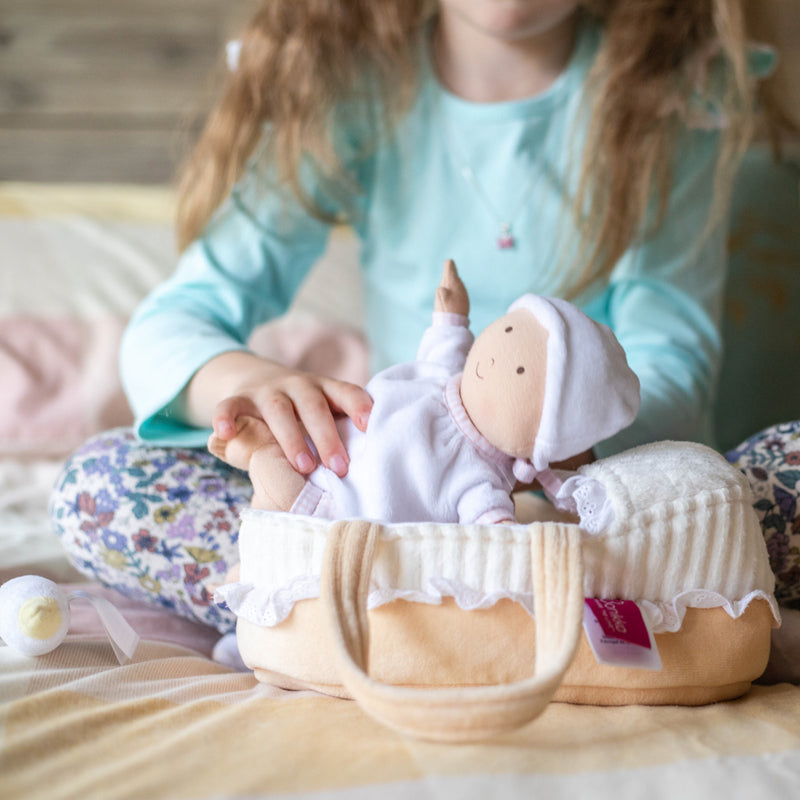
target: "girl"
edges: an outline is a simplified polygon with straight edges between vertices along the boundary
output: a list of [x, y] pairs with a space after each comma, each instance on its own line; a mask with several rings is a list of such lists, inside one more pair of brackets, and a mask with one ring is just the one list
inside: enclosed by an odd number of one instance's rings
[[122, 346], [122, 375], [137, 420], [135, 431], [114, 431], [92, 440], [73, 457], [55, 491], [54, 522], [78, 566], [107, 584], [227, 630], [232, 617], [212, 603], [209, 589], [235, 560], [237, 513], [250, 499], [249, 481], [202, 450], [210, 426], [222, 440], [233, 437], [238, 416], [263, 418], [297, 472], [309, 474], [319, 460], [343, 476], [348, 460], [332, 416], [344, 413], [365, 429], [372, 401], [359, 386], [290, 369], [249, 352], [246, 341], [255, 326], [282, 313], [323, 248], [332, 223], [347, 222], [360, 237], [363, 284], [373, 370], [410, 359], [427, 321], [442, 262], [453, 257], [473, 298], [472, 323], [477, 332], [525, 292], [567, 297], [614, 330], [642, 384], [642, 410], [631, 428], [599, 445], [586, 459], [655, 439], [710, 439], [708, 411], [720, 358], [720, 304], [725, 275], [726, 193], [753, 122], [754, 84], [745, 49], [746, 27], [741, 4], [730, 0], [412, 0], [376, 3], [367, 0], [265, 0], [243, 35], [240, 58], [185, 171], [180, 192], [178, 232], [183, 251], [175, 276], [144, 301], [131, 323]]

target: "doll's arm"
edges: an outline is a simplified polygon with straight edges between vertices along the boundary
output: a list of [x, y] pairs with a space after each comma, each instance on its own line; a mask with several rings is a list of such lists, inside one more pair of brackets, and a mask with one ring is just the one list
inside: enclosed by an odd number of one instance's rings
[[510, 523], [516, 522], [514, 506], [509, 489], [500, 487], [491, 481], [485, 480], [471, 487], [463, 493], [457, 504], [458, 519], [461, 524], [487, 524]]
[[466, 289], [458, 275], [453, 260], [448, 260], [445, 264], [443, 276], [435, 295], [434, 310], [432, 324], [426, 331], [420, 343], [416, 360], [438, 364], [445, 367], [453, 374], [461, 371], [474, 338], [468, 328], [469, 301]]
[[435, 312], [443, 312], [468, 317], [470, 308], [468, 293], [457, 272], [453, 259], [448, 259], [445, 263], [442, 279], [436, 293], [434, 307]]

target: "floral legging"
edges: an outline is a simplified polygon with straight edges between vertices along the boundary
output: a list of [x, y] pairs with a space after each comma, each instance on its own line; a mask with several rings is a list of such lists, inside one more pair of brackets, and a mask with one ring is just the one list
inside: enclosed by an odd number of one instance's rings
[[50, 517], [73, 563], [80, 571], [129, 597], [160, 605], [181, 615], [213, 626], [225, 633], [233, 628], [235, 620], [231, 612], [213, 603], [213, 586], [224, 583], [227, 570], [238, 561], [237, 548], [238, 514], [249, 504], [252, 492], [248, 475], [232, 468], [202, 449], [162, 448], [141, 443], [130, 429], [114, 429], [91, 439], [70, 457], [54, 488], [50, 506]]
[[[54, 487], [50, 518], [76, 568], [129, 597], [153, 603], [226, 632], [233, 628], [234, 615], [213, 602], [213, 587], [224, 582], [227, 569], [237, 562], [238, 514], [249, 504], [252, 492], [247, 475], [224, 464], [204, 450], [154, 447], [140, 442], [129, 429], [115, 429], [94, 437], [72, 455]], [[726, 456], [749, 477], [777, 583], [776, 594], [780, 604], [800, 608], [800, 515], [797, 503], [800, 486], [800, 421], [772, 427], [753, 437]]]

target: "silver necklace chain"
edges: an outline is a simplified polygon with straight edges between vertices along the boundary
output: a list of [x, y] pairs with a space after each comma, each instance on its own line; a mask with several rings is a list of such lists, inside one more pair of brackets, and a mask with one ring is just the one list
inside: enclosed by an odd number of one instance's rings
[[524, 206], [535, 180], [532, 173], [520, 194], [519, 201], [511, 214], [505, 216], [500, 213], [490, 199], [482, 185], [478, 180], [470, 164], [466, 161], [460, 168], [461, 174], [474, 191], [491, 217], [498, 226], [498, 233], [496, 242], [499, 249], [513, 249], [516, 245], [516, 239], [512, 231], [512, 225]]
[[[491, 199], [475, 173], [474, 169], [461, 144], [451, 132], [450, 126], [446, 124], [437, 103], [437, 114], [445, 135], [448, 157], [478, 198], [488, 215], [497, 226], [498, 233], [496, 239], [497, 248], [502, 250], [515, 249], [517, 240], [513, 232], [513, 224], [526, 204], [536, 179], [536, 168], [541, 162], [549, 133], [549, 127], [536, 162], [532, 167], [528, 178], [519, 194], [518, 200], [511, 213], [507, 215], [502, 214]], [[453, 150], [457, 151], [458, 159], [454, 158]]]

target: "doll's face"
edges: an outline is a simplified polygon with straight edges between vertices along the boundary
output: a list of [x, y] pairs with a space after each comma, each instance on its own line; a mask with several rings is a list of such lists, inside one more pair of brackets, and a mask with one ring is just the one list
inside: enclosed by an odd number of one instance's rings
[[475, 426], [488, 441], [507, 454], [517, 457], [530, 458], [540, 422], [545, 389], [547, 332], [527, 309], [517, 309], [494, 321], [478, 336], [467, 357], [461, 384], [461, 398], [468, 415]]

